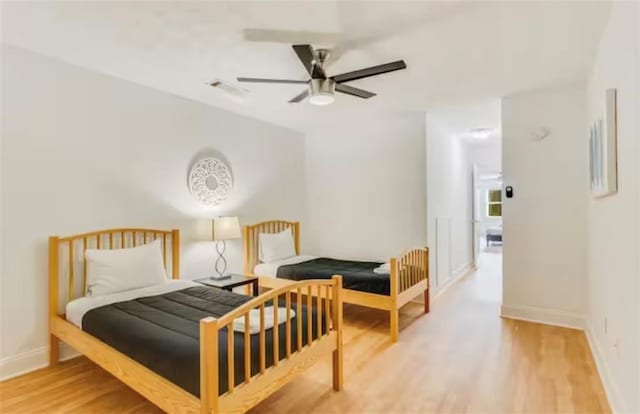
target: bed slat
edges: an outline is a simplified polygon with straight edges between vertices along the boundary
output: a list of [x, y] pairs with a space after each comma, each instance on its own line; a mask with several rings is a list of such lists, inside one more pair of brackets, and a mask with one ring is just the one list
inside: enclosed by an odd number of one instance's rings
[[260, 330], [259, 334], [260, 350], [260, 373], [264, 374], [266, 367], [266, 353], [265, 330], [265, 307], [264, 303], [261, 303], [260, 308]]
[[297, 289], [296, 296], [296, 303], [297, 311], [296, 315], [297, 327], [297, 351], [300, 351], [302, 348], [302, 294], [301, 289]]
[[249, 313], [246, 313], [244, 319], [244, 353], [245, 375], [245, 383], [251, 382], [251, 354], [250, 331], [250, 320]]
[[228, 371], [228, 388], [231, 393], [235, 388], [235, 384], [234, 369], [235, 365], [234, 352], [234, 335], [233, 322], [229, 323], [227, 326], [227, 336], [228, 340], [227, 347], [227, 353], [228, 361], [227, 359]]
[[330, 296], [330, 288], [328, 285], [325, 289], [325, 318], [326, 330], [327, 334], [329, 333], [330, 329], [330, 312], [329, 308]]
[[69, 240], [68, 246], [69, 264], [68, 292], [68, 297], [71, 301], [74, 297], [74, 248], [73, 244], [74, 240]]
[[274, 366], [277, 366], [279, 362], [279, 336], [278, 313], [279, 308], [278, 305], [278, 295], [276, 295], [273, 300], [273, 326], [272, 330], [273, 334], [273, 350]]
[[312, 339], [312, 322], [313, 318], [312, 311], [312, 287], [308, 285], [307, 292], [307, 346], [311, 345]]
[[286, 349], [286, 357], [289, 358], [291, 354], [291, 298], [290, 291], [287, 291], [285, 296], [286, 308], [286, 325], [285, 329]]
[[316, 307], [317, 319], [317, 323], [316, 330], [317, 328], [316, 337], [318, 340], [322, 335], [322, 308], [323, 310], [322, 303], [322, 286], [318, 285], [317, 288], [317, 303]]

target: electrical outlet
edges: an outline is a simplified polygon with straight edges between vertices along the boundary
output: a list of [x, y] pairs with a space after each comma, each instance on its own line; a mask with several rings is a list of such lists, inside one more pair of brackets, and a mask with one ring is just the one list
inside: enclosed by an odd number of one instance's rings
[[614, 347], [616, 351], [616, 355], [617, 359], [620, 359], [620, 341], [619, 337], [615, 340]]
[[604, 332], [606, 336], [608, 332], [608, 321], [606, 316], [604, 319]]

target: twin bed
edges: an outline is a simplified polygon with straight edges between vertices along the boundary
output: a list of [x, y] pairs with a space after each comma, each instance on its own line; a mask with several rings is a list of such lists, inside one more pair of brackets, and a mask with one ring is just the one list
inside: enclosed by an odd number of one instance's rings
[[[326, 279], [335, 274], [341, 275], [343, 283], [342, 300], [344, 302], [388, 311], [390, 316], [390, 335], [393, 342], [398, 340], [398, 328], [399, 309], [418, 296], [424, 296], [424, 312], [429, 312], [428, 248], [411, 249], [397, 258], [390, 258], [388, 272], [380, 273], [373, 271], [383, 263], [350, 261], [301, 255], [300, 244], [300, 223], [276, 220], [258, 223], [244, 227], [244, 273], [250, 275], [260, 276], [260, 286], [271, 288], [279, 288], [287, 286], [296, 281], [311, 279]], [[274, 235], [288, 233], [290, 230], [293, 240], [292, 253], [281, 260], [265, 260], [262, 256], [261, 235], [268, 234]]]
[[[179, 278], [179, 232], [150, 229], [113, 229], [64, 237], [52, 236], [49, 240], [49, 302], [50, 366], [58, 364], [60, 341], [65, 342], [165, 411], [171, 413], [228, 413], [245, 412], [276, 391], [296, 375], [324, 356], [331, 354], [333, 361], [333, 387], [337, 392], [343, 388], [342, 306], [344, 302], [386, 310], [390, 315], [390, 335], [394, 342], [398, 336], [398, 310], [418, 295], [424, 295], [426, 313], [429, 309], [428, 272], [428, 249], [415, 249], [390, 260], [386, 273], [375, 270], [383, 263], [345, 261], [300, 255], [300, 226], [298, 222], [270, 221], [244, 227], [245, 273], [260, 275], [260, 286], [271, 289], [260, 296], [252, 297], [208, 287]], [[292, 255], [282, 260], [266, 260], [259, 242], [262, 237], [279, 234], [290, 230]], [[159, 282], [131, 280], [146, 272], [140, 261], [121, 261], [131, 253], [155, 249]], [[98, 283], [92, 273], [106, 270], [99, 257], [121, 257], [113, 263], [126, 265]], [[171, 280], [165, 279], [170, 268]]]
[[[149, 229], [115, 229], [64, 237], [52, 236], [49, 241], [49, 301], [50, 365], [57, 365], [59, 358], [59, 339], [96, 363], [165, 411], [172, 413], [230, 413], [246, 411], [280, 388], [295, 375], [326, 355], [333, 354], [333, 389], [342, 390], [342, 309], [340, 276], [319, 280], [307, 280], [272, 289], [256, 298], [203, 286], [193, 282], [179, 279], [179, 234], [177, 230], [169, 231]], [[165, 269], [171, 268], [172, 281], [96, 295], [87, 284], [87, 275], [95, 264], [90, 261], [88, 270], [85, 252], [118, 249], [125, 253], [150, 243], [160, 244], [158, 251]]]

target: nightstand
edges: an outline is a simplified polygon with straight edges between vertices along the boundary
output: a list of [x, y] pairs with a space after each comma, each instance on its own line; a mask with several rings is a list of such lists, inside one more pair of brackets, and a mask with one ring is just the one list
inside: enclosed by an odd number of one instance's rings
[[233, 291], [233, 288], [245, 285], [252, 284], [253, 296], [259, 296], [259, 278], [252, 276], [248, 276], [240, 274], [231, 274], [231, 277], [223, 279], [215, 279], [211, 277], [193, 280], [196, 282], [204, 285], [229, 291]]

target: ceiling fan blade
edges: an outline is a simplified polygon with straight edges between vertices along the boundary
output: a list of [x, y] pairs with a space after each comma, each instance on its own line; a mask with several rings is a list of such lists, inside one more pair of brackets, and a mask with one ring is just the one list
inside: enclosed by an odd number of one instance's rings
[[326, 75], [324, 71], [321, 66], [315, 64], [315, 53], [311, 45], [307, 44], [301, 45], [294, 45], [292, 46], [298, 57], [309, 74], [312, 79], [325, 79]]
[[380, 65], [371, 67], [338, 75], [331, 77], [336, 83], [342, 83], [377, 75], [393, 71], [404, 69], [407, 67], [404, 61], [402, 60]]
[[274, 79], [258, 78], [237, 77], [237, 81], [241, 82], [256, 83], [268, 83], [289, 84], [307, 84], [309, 81], [301, 80]]
[[298, 103], [305, 99], [309, 94], [309, 89], [307, 88], [301, 93], [290, 100], [287, 102], [292, 103]]
[[370, 98], [376, 95], [376, 94], [368, 91], [357, 88], [344, 84], [336, 84], [335, 90], [343, 93], [355, 96], [366, 99]]

